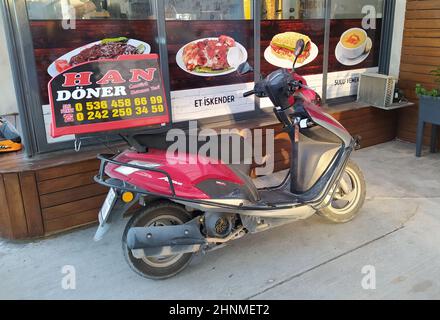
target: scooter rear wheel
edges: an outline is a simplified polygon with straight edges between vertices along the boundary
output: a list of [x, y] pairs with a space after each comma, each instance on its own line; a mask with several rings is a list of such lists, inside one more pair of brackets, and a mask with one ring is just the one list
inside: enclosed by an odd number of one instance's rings
[[341, 178], [340, 184], [335, 193], [334, 197], [328, 207], [322, 209], [318, 212], [319, 214], [332, 222], [339, 223], [344, 223], [350, 221], [356, 217], [363, 205], [366, 195], [366, 186], [365, 179], [360, 169], [356, 163], [350, 160], [349, 161]]
[[133, 216], [128, 222], [125, 228], [122, 239], [122, 247], [125, 258], [131, 269], [141, 276], [152, 279], [163, 279], [171, 277], [175, 275], [181, 271], [190, 263], [193, 253], [186, 253], [168, 256], [154, 257], [144, 257], [139, 259], [134, 257], [127, 245], [127, 234], [129, 229], [133, 227], [161, 226], [170, 225], [177, 225], [186, 223], [193, 217], [181, 206], [169, 201], [159, 201], [150, 205]]

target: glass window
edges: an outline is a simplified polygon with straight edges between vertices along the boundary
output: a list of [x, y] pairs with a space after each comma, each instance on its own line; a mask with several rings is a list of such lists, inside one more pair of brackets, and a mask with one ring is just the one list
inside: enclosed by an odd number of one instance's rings
[[153, 1], [149, 0], [27, 0], [28, 15], [31, 20], [42, 20], [79, 19], [125, 19], [129, 20], [142, 19], [154, 19], [155, 13]]
[[384, 0], [359, 0], [355, 1], [343, 0], [332, 0], [331, 13], [331, 19], [352, 19], [356, 18], [361, 19], [365, 17], [365, 13], [373, 8], [377, 14], [376, 18], [382, 18], [383, 4]]
[[[261, 33], [260, 37], [261, 43], [261, 74], [266, 75], [279, 68], [291, 68], [294, 59], [293, 52], [297, 39], [302, 38], [306, 43], [306, 48], [302, 56], [298, 59], [296, 67], [297, 72], [306, 78], [308, 84], [316, 90], [320, 95], [322, 91], [324, 39], [325, 27], [325, 0], [306, 1], [290, 0], [286, 1], [280, 0], [265, 0], [262, 2], [261, 17]], [[260, 100], [260, 108], [272, 107], [270, 100], [266, 98]]]
[[[48, 88], [48, 82], [66, 66], [84, 62], [80, 55], [84, 50], [93, 46], [103, 44], [104, 38], [111, 42], [120, 42], [132, 52], [143, 53], [158, 53], [157, 30], [157, 25], [154, 14], [154, 0], [63, 0], [59, 1], [47, 0], [26, 0], [34, 52], [34, 58], [36, 63], [42, 112], [44, 116], [47, 142], [51, 143], [74, 139], [73, 135], [54, 139], [50, 135], [51, 112], [49, 107]], [[107, 55], [101, 50], [102, 56], [91, 55], [88, 60], [103, 58], [115, 58], [110, 51]]]
[[252, 19], [252, 6], [251, 4], [252, 0], [172, 0], [167, 0], [165, 11], [166, 19], [173, 20], [235, 20]]
[[[293, 60], [291, 56], [293, 38], [302, 37], [308, 44], [307, 50], [297, 65], [297, 70], [319, 94], [326, 93], [327, 99], [356, 95], [360, 72], [378, 72], [383, 19], [384, 0], [257, 0], [196, 0], [166, 0], [162, 3], [154, 0], [25, 0], [34, 50], [42, 109], [48, 131], [50, 120], [50, 115], [47, 86], [57, 68], [61, 68], [83, 49], [105, 39], [123, 38], [153, 53], [159, 53], [159, 42], [164, 34], [158, 35], [156, 2], [164, 9], [166, 38], [168, 57], [170, 91], [174, 122], [236, 114], [255, 110], [255, 97], [243, 98], [242, 93], [253, 87], [254, 74], [239, 75], [236, 70], [240, 63], [247, 62], [265, 75], [281, 67], [289, 68]], [[254, 18], [260, 23], [259, 65], [255, 65], [254, 30]], [[326, 6], [331, 2], [330, 13], [329, 46], [325, 48]], [[254, 17], [255, 2], [261, 7], [261, 16]], [[268, 99], [261, 99], [260, 107], [270, 107]], [[328, 49], [329, 59], [324, 62], [324, 53]], [[323, 72], [327, 72], [327, 82], [323, 83]], [[48, 142], [59, 141], [48, 136]]]
[[254, 76], [252, 72], [241, 76], [236, 71], [238, 66], [246, 61], [253, 66], [254, 60], [254, 30], [252, 9], [254, 1], [246, 0], [203, 0], [166, 0], [165, 4], [167, 21], [166, 26], [173, 121], [177, 122], [182, 121], [205, 118], [251, 111], [255, 110], [255, 102], [253, 97], [243, 98], [242, 93], [253, 88]]
[[362, 0], [358, 1], [344, 0], [333, 0], [331, 10], [330, 33], [329, 59], [328, 64], [327, 99], [356, 95], [357, 91], [360, 74], [366, 72], [378, 72], [381, 39], [382, 21], [383, 0]]
[[324, 17], [325, 7], [325, 0], [314, 0], [308, 1], [300, 0], [262, 0], [262, 20], [289, 19], [321, 19]]

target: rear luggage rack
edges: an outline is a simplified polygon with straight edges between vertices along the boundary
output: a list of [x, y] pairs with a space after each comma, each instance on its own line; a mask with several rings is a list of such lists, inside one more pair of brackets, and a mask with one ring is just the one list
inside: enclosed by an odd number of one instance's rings
[[[167, 177], [172, 197], [176, 197], [175, 189], [170, 175], [165, 171], [160, 169], [152, 168], [147, 168], [143, 166], [121, 162], [114, 159], [115, 155], [107, 154], [98, 154], [97, 158], [101, 161], [98, 175], [93, 178], [97, 183], [111, 187], [117, 187], [104, 180], [105, 168], [109, 162], [110, 163], [115, 164], [121, 166], [128, 167], [140, 170], [160, 173]], [[140, 191], [139, 189], [129, 190], [129, 188], [121, 188], [119, 185], [119, 188], [124, 189], [128, 191], [133, 191], [139, 193]]]

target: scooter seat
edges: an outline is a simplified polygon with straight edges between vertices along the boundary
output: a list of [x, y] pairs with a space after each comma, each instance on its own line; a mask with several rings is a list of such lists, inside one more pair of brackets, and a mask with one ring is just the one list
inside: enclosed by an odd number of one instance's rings
[[[149, 149], [153, 149], [166, 150], [174, 144], [184, 141], [186, 153], [195, 152], [200, 153], [202, 147], [206, 146], [202, 151], [204, 156], [205, 155], [228, 164], [231, 167], [249, 177], [252, 160], [252, 152], [248, 156], [245, 151], [252, 148], [245, 148], [246, 139], [235, 133], [223, 134], [219, 133], [214, 136], [203, 137], [203, 136], [185, 133], [183, 130], [181, 135], [172, 135], [167, 142], [167, 132], [153, 134], [137, 133], [122, 137], [139, 152], [145, 152]], [[229, 138], [229, 143], [224, 142]], [[207, 144], [211, 147], [208, 148]]]

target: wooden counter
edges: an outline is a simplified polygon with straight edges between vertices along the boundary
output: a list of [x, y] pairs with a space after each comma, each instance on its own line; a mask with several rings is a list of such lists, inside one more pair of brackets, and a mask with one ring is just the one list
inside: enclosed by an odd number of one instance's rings
[[106, 188], [94, 183], [93, 178], [97, 171], [100, 162], [96, 159], [96, 154], [100, 152], [110, 152], [107, 148], [88, 147], [78, 152], [70, 151], [56, 152], [48, 154], [38, 155], [32, 158], [28, 158], [21, 152], [0, 155], [0, 236], [11, 239], [18, 239], [39, 237], [51, 234], [55, 232], [86, 224], [95, 221], [97, 217], [97, 212], [107, 192]]
[[[97, 172], [100, 163], [96, 158], [96, 153], [110, 153], [109, 148], [99, 147], [87, 147], [78, 152], [71, 150], [39, 155], [29, 159], [22, 153], [0, 154], [0, 237], [11, 239], [21, 239], [42, 237], [88, 224], [96, 222], [98, 212], [107, 192], [106, 188], [94, 183], [93, 177]], [[365, 147], [385, 142], [394, 139], [396, 135], [396, 111], [386, 111], [354, 103], [349, 104], [329, 108], [328, 111], [348, 129], [351, 134], [362, 136], [361, 146]], [[269, 117], [264, 119], [255, 119], [239, 122], [232, 125], [218, 124], [211, 127], [215, 129], [226, 128], [273, 128], [275, 132], [275, 148], [274, 155], [276, 171], [289, 168], [289, 143], [287, 134], [281, 131], [281, 126], [273, 118]], [[116, 151], [127, 146], [120, 144], [112, 147]]]

